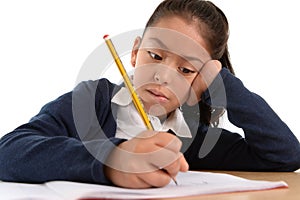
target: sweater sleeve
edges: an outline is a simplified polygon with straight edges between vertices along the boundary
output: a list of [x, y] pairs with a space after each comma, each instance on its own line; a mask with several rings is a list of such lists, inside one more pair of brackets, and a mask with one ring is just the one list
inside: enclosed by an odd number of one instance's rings
[[[106, 157], [114, 147], [122, 141], [113, 137], [115, 133], [115, 125], [113, 119], [104, 125], [105, 119], [112, 119], [110, 110], [108, 106], [110, 102], [110, 86], [107, 81], [88, 81], [80, 84], [72, 91], [45, 105], [38, 114], [27, 123], [17, 128], [13, 131], [2, 137], [0, 141], [0, 180], [7, 181], [37, 183], [55, 180], [60, 180], [75, 181], [106, 184], [111, 184], [104, 175], [103, 168]], [[84, 118], [82, 123], [77, 121]], [[100, 129], [95, 129], [95, 127], [100, 126]], [[95, 116], [97, 122], [95, 126]], [[83, 126], [84, 122], [88, 122]]]
[[[227, 111], [229, 121], [236, 126], [243, 129], [245, 137], [235, 133], [223, 129], [209, 127], [210, 131], [207, 132], [207, 128], [200, 127], [196, 137], [187, 153], [191, 164], [191, 168], [202, 168], [230, 170], [271, 171], [294, 171], [300, 167], [300, 143], [288, 127], [271, 108], [262, 97], [248, 90], [238, 78], [233, 75], [224, 67], [204, 95], [204, 97], [208, 98], [213, 107], [224, 107]], [[215, 145], [206, 157], [202, 158], [196, 153], [205, 140], [206, 135], [205, 131], [210, 134], [215, 134], [217, 138]]]

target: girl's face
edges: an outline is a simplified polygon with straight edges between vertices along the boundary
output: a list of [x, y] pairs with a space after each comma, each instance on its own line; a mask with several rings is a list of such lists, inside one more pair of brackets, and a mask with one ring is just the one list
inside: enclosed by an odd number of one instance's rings
[[161, 19], [145, 32], [143, 39], [137, 38], [135, 42], [131, 57], [131, 62], [135, 69], [133, 82], [137, 92], [144, 105], [145, 108], [148, 113], [157, 116], [164, 116], [173, 111], [185, 102], [191, 95], [195, 95], [191, 89], [191, 85], [204, 63], [210, 59], [204, 40], [200, 35], [197, 24], [193, 22], [188, 23], [180, 17], [173, 16], [171, 17], [165, 17]]

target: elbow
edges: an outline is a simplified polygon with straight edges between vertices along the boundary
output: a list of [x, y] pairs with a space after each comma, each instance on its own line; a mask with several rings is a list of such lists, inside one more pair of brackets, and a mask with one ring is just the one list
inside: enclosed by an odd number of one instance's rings
[[269, 154], [264, 154], [264, 159], [262, 166], [265, 166], [261, 169], [268, 171], [288, 172], [292, 172], [298, 170], [300, 167], [300, 144], [292, 146], [290, 146], [287, 148], [283, 149], [280, 151], [273, 152]]
[[300, 164], [299, 162], [297, 163], [286, 163], [280, 166], [282, 167], [278, 168], [280, 169], [275, 171], [288, 172], [293, 172], [298, 170], [299, 168], [300, 170]]
[[292, 148], [292, 151], [284, 156], [284, 158], [281, 163], [281, 167], [280, 167], [282, 171], [291, 172], [295, 171], [299, 169], [300, 169], [300, 144], [294, 148]]

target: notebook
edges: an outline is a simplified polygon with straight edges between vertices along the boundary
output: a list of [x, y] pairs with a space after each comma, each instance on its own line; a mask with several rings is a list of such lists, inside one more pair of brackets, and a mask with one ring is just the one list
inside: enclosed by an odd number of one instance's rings
[[28, 184], [20, 183], [0, 182], [0, 199], [11, 200], [34, 199], [45, 200], [72, 200], [95, 199], [155, 199], [181, 197], [210, 194], [218, 194], [222, 193], [264, 190], [279, 188], [286, 188], [289, 186], [283, 181], [273, 181], [251, 180], [223, 173], [207, 172], [201, 172], [190, 171], [183, 173], [179, 173], [176, 178], [178, 183], [178, 185], [171, 181], [167, 186], [160, 188], [138, 189], [129, 189], [111, 186], [64, 181], [53, 181], [42, 184]]

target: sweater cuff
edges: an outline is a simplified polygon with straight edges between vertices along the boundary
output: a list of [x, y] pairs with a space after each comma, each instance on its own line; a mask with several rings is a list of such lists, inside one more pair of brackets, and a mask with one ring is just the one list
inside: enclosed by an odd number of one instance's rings
[[104, 173], [104, 167], [107, 159], [113, 149], [121, 143], [127, 141], [124, 139], [114, 138], [110, 138], [110, 139], [103, 143], [102, 143], [96, 156], [94, 155], [93, 155], [95, 158], [92, 164], [92, 175], [94, 182], [107, 185], [113, 185], [113, 183], [108, 179], [106, 177]]

